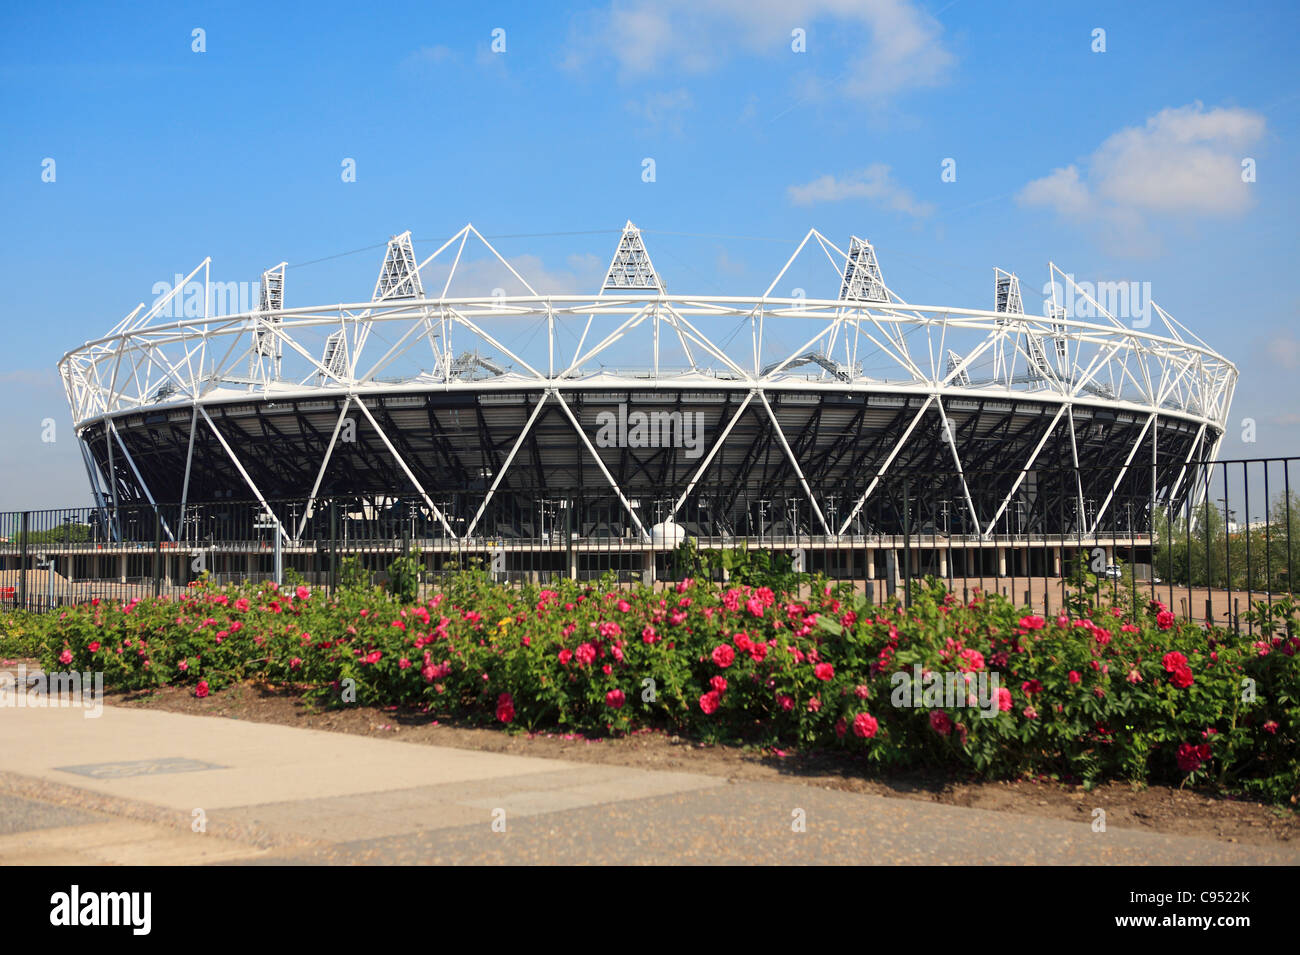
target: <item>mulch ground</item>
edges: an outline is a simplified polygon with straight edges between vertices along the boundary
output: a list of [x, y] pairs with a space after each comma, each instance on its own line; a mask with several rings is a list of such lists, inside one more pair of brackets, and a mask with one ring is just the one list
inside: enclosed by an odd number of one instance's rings
[[790, 782], [841, 790], [1091, 823], [1095, 807], [1105, 809], [1107, 826], [1262, 845], [1277, 845], [1300, 839], [1300, 814], [1295, 806], [1282, 807], [1166, 786], [1137, 787], [1121, 782], [1104, 784], [1091, 790], [1046, 778], [980, 782], [932, 773], [882, 773], [851, 756], [836, 752], [795, 753], [736, 746], [702, 744], [653, 729], [622, 737], [594, 738], [555, 732], [529, 733], [482, 726], [416, 712], [356, 706], [318, 712], [292, 690], [247, 682], [197, 700], [191, 688], [169, 687], [147, 694], [106, 693], [107, 703], [245, 720], [398, 740], [412, 743], [652, 769], [687, 771], [734, 779]]

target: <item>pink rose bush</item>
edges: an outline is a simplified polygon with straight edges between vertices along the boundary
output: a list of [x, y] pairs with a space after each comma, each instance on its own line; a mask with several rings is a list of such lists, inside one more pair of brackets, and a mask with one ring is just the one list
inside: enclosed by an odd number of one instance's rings
[[[107, 687], [128, 691], [183, 684], [201, 699], [235, 682], [254, 678], [294, 688], [322, 705], [341, 706], [343, 681], [352, 680], [358, 705], [403, 707], [514, 728], [616, 733], [655, 726], [700, 739], [779, 747], [845, 749], [880, 767], [934, 767], [998, 778], [1038, 772], [1087, 781], [1112, 778], [1209, 784], [1284, 801], [1300, 792], [1300, 641], [1296, 607], [1276, 601], [1248, 636], [1178, 620], [1162, 602], [1140, 600], [1100, 606], [1081, 593], [1046, 617], [995, 594], [954, 595], [934, 582], [914, 593], [912, 606], [869, 604], [848, 586], [818, 580], [794, 594], [691, 578], [662, 589], [616, 587], [612, 579], [516, 587], [499, 586], [481, 574], [463, 572], [421, 603], [400, 604], [380, 591], [197, 585], [178, 598], [94, 602], [20, 620], [46, 670], [102, 670]], [[898, 703], [895, 694], [918, 673], [953, 674], [965, 685], [954, 701]], [[975, 689], [995, 677], [998, 682], [981, 703]], [[1242, 703], [1243, 680], [1253, 681], [1254, 702]]]

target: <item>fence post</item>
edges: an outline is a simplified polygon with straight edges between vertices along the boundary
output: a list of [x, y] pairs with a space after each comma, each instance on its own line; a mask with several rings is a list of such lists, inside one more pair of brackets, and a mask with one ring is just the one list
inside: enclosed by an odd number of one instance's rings
[[904, 541], [903, 564], [904, 606], [911, 608], [911, 594], [910, 589], [912, 573], [911, 568], [911, 538], [910, 515], [910, 483], [908, 479], [903, 480], [903, 533]]
[[331, 597], [337, 593], [337, 508], [332, 501], [330, 507], [330, 535], [329, 558], [328, 584]]
[[21, 516], [20, 529], [20, 536], [21, 552], [19, 568], [19, 585], [17, 606], [27, 610], [27, 578], [28, 556], [28, 544], [30, 512], [24, 511]]
[[162, 561], [161, 550], [161, 537], [162, 533], [160, 512], [155, 508], [155, 545], [153, 559], [154, 597], [159, 597], [161, 590], [161, 581], [162, 577], [161, 568]]
[[566, 549], [565, 553], [566, 565], [566, 575], [572, 580], [577, 580], [577, 571], [573, 540], [574, 505], [571, 500], [565, 508], [565, 537]]

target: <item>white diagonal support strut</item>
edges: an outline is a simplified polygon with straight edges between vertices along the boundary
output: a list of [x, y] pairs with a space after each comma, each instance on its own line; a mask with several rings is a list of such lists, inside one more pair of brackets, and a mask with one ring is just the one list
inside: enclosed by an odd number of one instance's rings
[[941, 416], [945, 442], [949, 444], [951, 452], [965, 499], [973, 522], [972, 526], [978, 529], [980, 525], [980, 520], [971, 496], [958, 450], [955, 430], [952, 426], [942, 402], [936, 394], [935, 402]]
[[839, 537], [845, 533], [878, 484], [910, 437], [912, 433], [924, 416], [934, 398], [931, 394], [924, 402], [888, 455], [869, 485], [857, 501], [839, 530]]
[[111, 419], [107, 419], [107, 423], [140, 487], [144, 492], [160, 523], [163, 530], [167, 536], [169, 541], [175, 540], [165, 518], [163, 516], [147, 484], [143, 479], [129, 451]]
[[319, 489], [329, 465], [335, 447], [342, 429], [347, 419], [347, 414], [352, 400], [352, 396], [346, 396], [322, 462], [313, 484], [303, 516], [294, 534], [294, 540], [300, 540], [307, 523], [314, 512], [314, 507]]
[[289, 543], [289, 537], [279, 518], [271, 507], [262, 493], [235, 454], [224, 436], [217, 427], [203, 406], [197, 405], [199, 411], [238, 472], [261, 505], [266, 513], [275, 523], [278, 532], [285, 542]]
[[451, 539], [457, 539], [457, 536], [446, 519], [442, 511], [435, 505], [414, 473], [399, 453], [361, 398], [353, 395], [353, 401], [362, 412], [376, 432], [394, 460], [414, 486], [432, 513], [439, 521]]
[[716, 455], [720, 450], [734, 427], [740, 419], [757, 392], [751, 388], [705, 457], [703, 461], [689, 482], [686, 489], [676, 502], [667, 520], [672, 521], [686, 500], [692, 492]]
[[187, 442], [187, 450], [181, 497], [180, 517], [182, 536], [184, 536], [184, 527], [186, 519], [186, 511], [188, 500], [189, 486], [192, 467], [193, 453], [195, 433], [197, 429], [198, 406], [196, 402], [191, 409], [190, 429]]
[[476, 527], [501, 482], [504, 478], [519, 450], [523, 445], [541, 412], [550, 392], [542, 393], [533, 410], [503, 464], [499, 469], [487, 494], [482, 501], [465, 533], [465, 538], [471, 538]]
[[1141, 446], [1144, 438], [1156, 419], [1156, 414], [1152, 413], [1148, 417], [1127, 456], [1124, 464], [1087, 533], [1089, 537], [1094, 535], [1113, 497], [1123, 480], [1134, 457]]
[[1053, 433], [1062, 416], [1071, 407], [1067, 404], [1062, 404], [1042, 436], [999, 507], [982, 535], [986, 539], [991, 537], [997, 522], [1005, 511], [1036, 461], [1039, 454]]
[[609, 471], [602, 460], [567, 403], [557, 389], [553, 393], [561, 408], [569, 419], [579, 437], [592, 456], [601, 472], [609, 483], [631, 519], [644, 539], [650, 539], [650, 536], [637, 516], [634, 509]]
[[821, 510], [801, 469], [786, 439], [782, 429], [764, 393], [759, 391], [759, 398], [767, 413], [780, 443], [824, 531], [827, 536], [832, 536]]

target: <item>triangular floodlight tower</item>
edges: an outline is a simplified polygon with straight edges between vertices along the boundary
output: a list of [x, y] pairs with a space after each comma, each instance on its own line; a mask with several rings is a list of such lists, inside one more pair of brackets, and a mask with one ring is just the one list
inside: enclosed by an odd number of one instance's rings
[[[837, 300], [846, 304], [855, 303], [906, 306], [905, 302], [885, 284], [874, 247], [869, 241], [856, 236], [851, 236], [848, 253], [843, 252], [826, 240], [844, 260], [840, 291]], [[912, 360], [901, 328], [892, 322], [883, 326], [873, 318], [873, 322], [896, 350], [896, 354], [884, 349], [881, 343], [868, 334], [870, 340], [917, 378], [930, 379]], [[850, 318], [859, 335], [864, 334], [860, 323], [861, 311], [854, 309]], [[857, 336], [848, 362], [852, 367], [857, 368]], [[925, 321], [918, 313], [910, 312], [914, 317]], [[847, 310], [841, 310], [841, 317], [850, 314]], [[887, 313], [898, 314], [894, 309], [888, 308]]]
[[[607, 292], [651, 292], [662, 294], [667, 290], [653, 265], [639, 230], [630, 220], [626, 220], [619, 241], [596, 298], [604, 298]], [[575, 374], [583, 361], [599, 352], [644, 318], [644, 313], [637, 313], [591, 351], [584, 354], [583, 347], [595, 316], [588, 313], [587, 321], [568, 369], [563, 373], [566, 377]], [[653, 309], [656, 325], [656, 347], [655, 362], [657, 367], [657, 332], [658, 312], [657, 305]], [[683, 346], [689, 355], [689, 348], [683, 339]], [[680, 340], [682, 333], [673, 323]]]
[[[1068, 310], [1057, 298], [1059, 287], [1052, 279], [1049, 273], [1049, 287], [1051, 291], [1051, 300], [1044, 303], [1045, 311], [1052, 325], [1058, 372], [1062, 380], [1073, 380], [1074, 370], [1068, 344], [1067, 331]], [[1076, 357], [1077, 359], [1078, 346], [1076, 346]]]
[[1051, 303], [1048, 307], [1048, 316], [1052, 324], [1054, 349], [1058, 373], [1063, 376], [1067, 374], [1069, 366], [1069, 355], [1065, 309]]
[[1052, 376], [1046, 353], [1040, 337], [1026, 327], [1025, 338], [1030, 377], [1037, 381], [1048, 381]]
[[[1016, 275], [995, 267], [994, 312], [1003, 315], [1024, 315], [1019, 280]], [[998, 343], [994, 353], [994, 379], [999, 382], [1004, 375], [1010, 375], [1010, 369], [1006, 360], [1005, 349], [1005, 339], [1001, 338]], [[999, 318], [996, 324], [1001, 328], [1009, 325], [1014, 321], [1010, 318]]]
[[[422, 300], [425, 295], [411, 240], [411, 234], [409, 230], [390, 238], [372, 296], [372, 303], [389, 302], [401, 300]], [[360, 354], [371, 329], [371, 322], [358, 323], [355, 342], [352, 350], [354, 356]]]
[[665, 289], [653, 266], [639, 229], [629, 219], [625, 225], [602, 287], [600, 295], [607, 291], [650, 291], [663, 293]]
[[[1018, 276], [995, 267], [995, 312], [1007, 314], [1018, 314], [1023, 315], [1024, 311]], [[1004, 325], [1011, 320], [1003, 320]]]
[[281, 371], [282, 340], [270, 326], [279, 325], [282, 321], [283, 302], [286, 262], [282, 262], [264, 272], [261, 279], [258, 312], [250, 357], [250, 380], [279, 380]]
[[838, 300], [877, 303], [889, 303], [889, 298], [874, 249], [870, 242], [852, 235], [845, 265]]
[[964, 359], [954, 351], [949, 350], [947, 354], [947, 373], [952, 376], [956, 383], [962, 386], [968, 386], [972, 383], [968, 370], [962, 366]]
[[390, 239], [372, 297], [372, 301], [424, 298], [424, 291], [412, 245], [410, 230]]
[[349, 365], [345, 330], [339, 329], [329, 334], [326, 339], [321, 364], [328, 374], [320, 373], [319, 378], [321, 384], [326, 383], [330, 377], [341, 380], [346, 375]]

